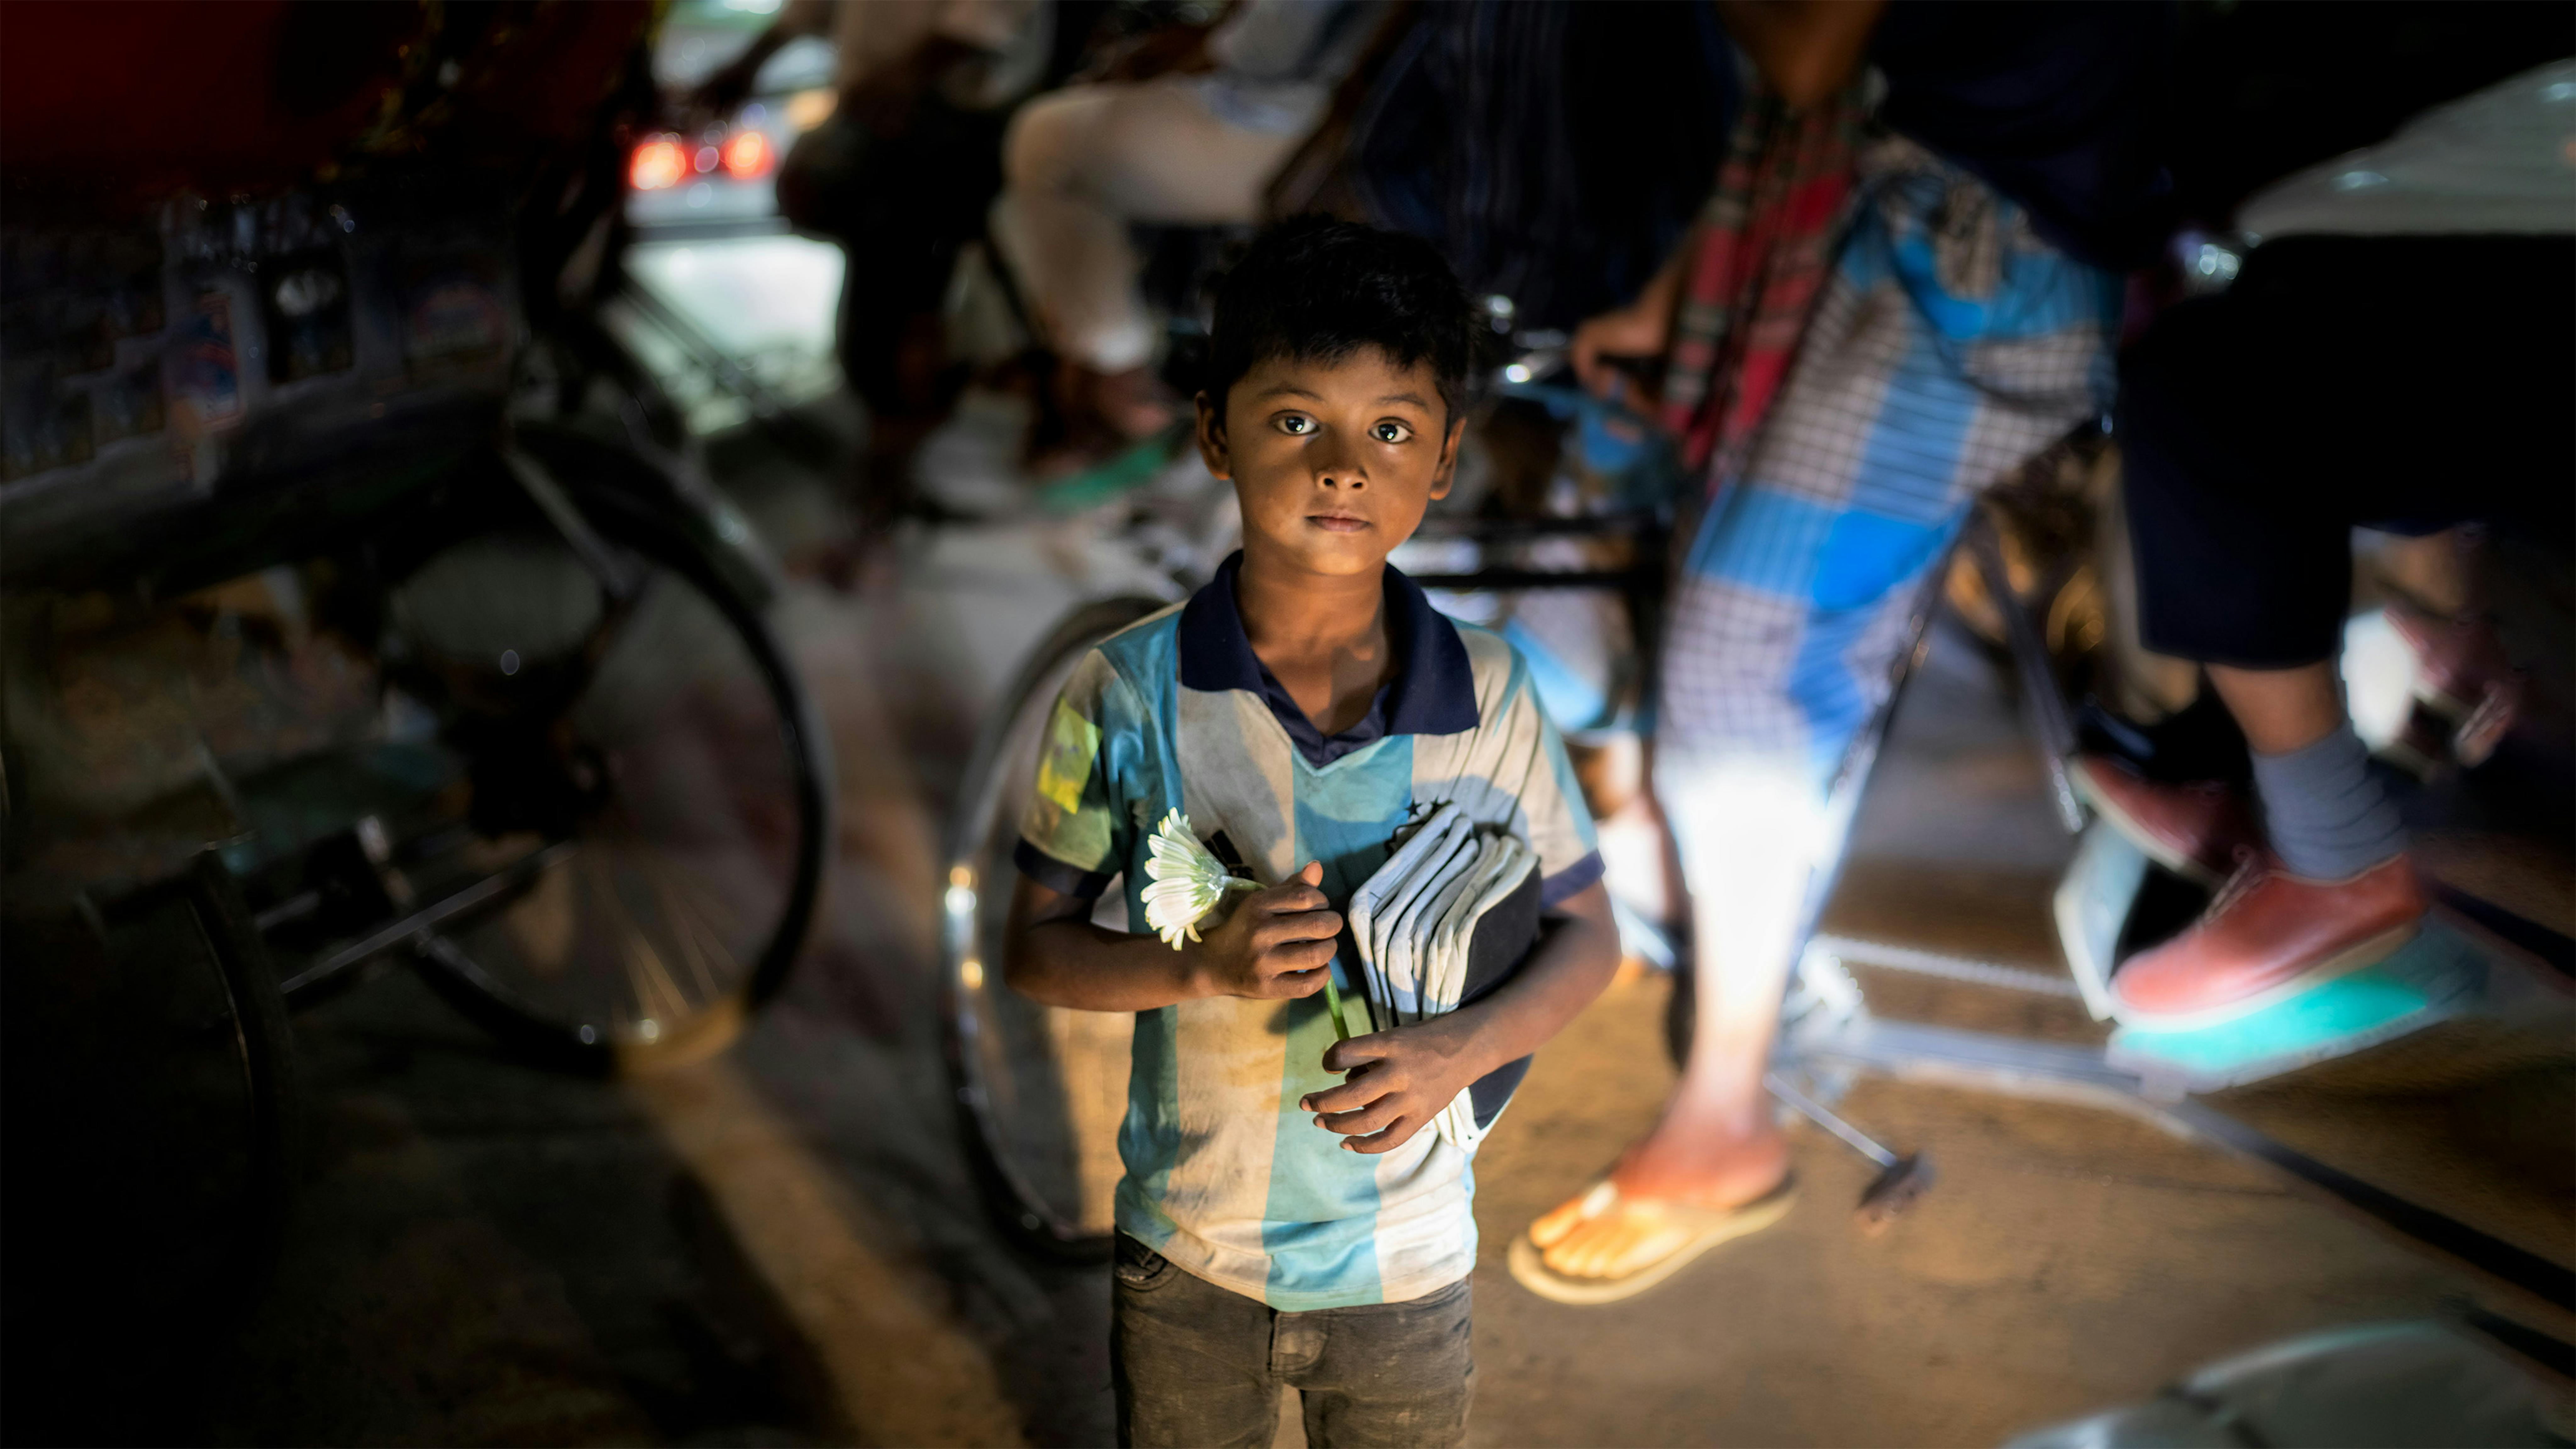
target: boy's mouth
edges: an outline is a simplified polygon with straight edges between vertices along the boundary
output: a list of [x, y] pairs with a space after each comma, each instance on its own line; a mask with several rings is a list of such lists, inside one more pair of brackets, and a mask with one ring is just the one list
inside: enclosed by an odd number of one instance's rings
[[1368, 529], [1371, 525], [1368, 519], [1352, 514], [1328, 512], [1308, 515], [1309, 522], [1327, 531], [1341, 533], [1354, 533]]

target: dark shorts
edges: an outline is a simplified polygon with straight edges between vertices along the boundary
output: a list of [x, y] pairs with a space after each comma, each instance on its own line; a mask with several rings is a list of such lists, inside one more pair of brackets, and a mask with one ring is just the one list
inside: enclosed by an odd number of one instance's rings
[[1462, 1443], [1474, 1383], [1469, 1279], [1411, 1301], [1287, 1313], [1195, 1277], [1123, 1233], [1116, 1241], [1111, 1351], [1120, 1441], [1138, 1446], [1236, 1446], [1263, 1449], [1274, 1441], [1282, 1389], [1300, 1392], [1307, 1441], [1317, 1449], [1361, 1449], [1365, 1446], [1454, 1446]]
[[2117, 427], [2139, 583], [2142, 635], [2148, 648], [2189, 659], [2264, 669], [2307, 665], [2336, 655], [2350, 595], [2350, 532], [2357, 524], [2417, 535], [2472, 521], [2559, 551], [2568, 546], [2576, 464], [2576, 241], [2563, 237], [2292, 237], [2257, 248], [2228, 292], [2173, 307], [2123, 357]]

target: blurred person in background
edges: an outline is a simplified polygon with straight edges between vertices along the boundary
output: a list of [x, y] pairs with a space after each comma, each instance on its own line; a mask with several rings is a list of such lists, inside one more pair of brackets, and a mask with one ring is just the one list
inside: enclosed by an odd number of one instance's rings
[[1738, 58], [1709, 4], [1603, 4], [1580, 0], [1453, 0], [1407, 8], [1370, 45], [1321, 124], [1271, 186], [1271, 215], [1323, 210], [1423, 237], [1441, 249], [1471, 291], [1489, 297], [1488, 321], [1498, 328], [1560, 332], [1634, 297], [1688, 228], [1717, 170], [1739, 98]]
[[[2259, 240], [2229, 289], [2171, 307], [2123, 358], [2119, 425], [2144, 640], [2150, 650], [2199, 663], [2250, 747], [2252, 802], [2230, 787], [2152, 781], [2097, 755], [2077, 762], [2075, 780], [2106, 817], [2166, 866], [2224, 889], [2194, 927], [2129, 961], [2112, 983], [2126, 1021], [2180, 1030], [2238, 1018], [2382, 959], [2412, 935], [2429, 906], [2398, 812], [2349, 716], [2338, 665], [2352, 590], [2352, 530], [2359, 525], [2416, 537], [2472, 521], [2563, 553], [2576, 515], [2576, 171], [2563, 147], [2576, 107], [2576, 62], [2557, 61], [2433, 113], [2382, 145], [2339, 158], [2256, 196], [2239, 220]], [[2432, 540], [2398, 581], [2387, 617], [2413, 657], [2426, 728], [2400, 743], [2423, 760], [2481, 764], [2513, 724], [2520, 684], [2478, 591], [2470, 533]]]
[[1179, 33], [1180, 46], [1148, 46], [1116, 68], [1117, 78], [1069, 86], [1028, 104], [1012, 121], [1001, 155], [1007, 184], [992, 209], [992, 235], [1016, 278], [1042, 342], [1061, 360], [1054, 384], [1074, 457], [1150, 435], [1172, 423], [1178, 408], [1152, 372], [1160, 333], [1139, 289], [1144, 263], [1129, 234], [1132, 224], [1247, 225], [1261, 218], [1264, 190], [1279, 167], [1322, 117], [1336, 86], [1373, 37], [1386, 9], [1385, 0], [1240, 0], [1211, 31]]
[[1836, 843], [1826, 795], [1852, 741], [1885, 698], [1909, 607], [1982, 489], [2108, 406], [2123, 270], [2155, 254], [2162, 178], [2146, 138], [2146, 100], [2164, 57], [2165, 7], [1723, 2], [1718, 13], [1759, 74], [1702, 221], [1633, 303], [1583, 325], [1571, 349], [1588, 386], [1617, 387], [1607, 356], [1662, 357], [1662, 414], [1706, 484], [1668, 616], [1652, 776], [1691, 894], [1695, 1021], [1685, 1072], [1659, 1123], [1590, 1190], [1537, 1220], [1509, 1255], [1520, 1282], [1560, 1302], [1602, 1303], [1642, 1291], [1710, 1247], [1778, 1221], [1794, 1197], [1788, 1154], [1761, 1082], [1817, 870]]
[[939, 416], [944, 358], [940, 306], [962, 246], [983, 234], [986, 210], [1001, 185], [1001, 138], [1015, 106], [1063, 71], [1087, 34], [1091, 7], [1032, 0], [790, 0], [770, 27], [702, 84], [694, 100], [709, 111], [729, 114], [747, 97], [760, 70], [787, 42], [807, 36], [829, 38], [835, 49], [836, 106], [830, 117], [801, 135], [782, 163], [776, 186], [780, 210], [797, 228], [834, 238], [847, 251], [838, 348], [849, 383], [870, 408], [867, 521], [880, 521], [900, 506], [908, 457]]

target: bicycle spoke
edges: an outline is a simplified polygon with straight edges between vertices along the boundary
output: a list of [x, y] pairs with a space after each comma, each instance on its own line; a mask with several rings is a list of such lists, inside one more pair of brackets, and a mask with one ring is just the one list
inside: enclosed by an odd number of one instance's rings
[[[646, 1021], [654, 1023], [657, 1030], [662, 1020], [677, 1020], [686, 1014], [686, 1002], [670, 978], [643, 925], [618, 896], [621, 954], [638, 1013], [636, 1024], [640, 1029]], [[609, 884], [611, 895], [615, 895], [613, 879]]]
[[645, 859], [643, 863], [655, 880], [657, 904], [675, 945], [709, 1001], [722, 992], [707, 964], [706, 952], [709, 945], [724, 956], [729, 968], [734, 959], [712, 927], [704, 923], [700, 912], [689, 905], [692, 897], [706, 898], [702, 884], [670, 865]]
[[[638, 848], [631, 853], [636, 867], [652, 891], [656, 910], [681, 950], [691, 961], [710, 996], [721, 991], [703, 965], [702, 951], [711, 945], [730, 968], [738, 959], [724, 941], [729, 930], [740, 925], [740, 913], [707, 871], [684, 869], [661, 852]], [[641, 838], [630, 827], [607, 837], [627, 842]]]
[[[418, 612], [474, 648], [458, 654], [460, 737], [515, 749], [475, 782], [497, 793], [474, 804], [494, 826], [579, 844], [579, 863], [532, 883], [469, 928], [482, 976], [513, 1010], [592, 1045], [640, 1046], [688, 1035], [691, 1022], [766, 985], [810, 915], [816, 861], [824, 845], [810, 759], [792, 722], [801, 709], [773, 643], [747, 608], [712, 582], [672, 538], [610, 512], [595, 521], [633, 586], [615, 590], [565, 556], [562, 540], [478, 542], [435, 575]], [[546, 653], [509, 641], [559, 620], [579, 631], [541, 630]], [[487, 576], [535, 579], [537, 592], [489, 587]], [[531, 686], [528, 659], [552, 670]], [[500, 842], [485, 839], [471, 849], [489, 856]]]
[[503, 919], [519, 957], [542, 976], [560, 975], [565, 961], [571, 956], [580, 918], [575, 885], [579, 873], [558, 870], [545, 872]]

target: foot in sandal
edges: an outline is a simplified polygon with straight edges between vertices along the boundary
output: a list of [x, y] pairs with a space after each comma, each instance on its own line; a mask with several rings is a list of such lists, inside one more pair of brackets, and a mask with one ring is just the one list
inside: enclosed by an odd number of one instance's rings
[[1605, 1303], [1643, 1292], [1719, 1243], [1765, 1228], [1783, 1216], [1794, 1198], [1786, 1141], [1766, 1118], [1744, 1131], [1706, 1130], [1670, 1115], [1606, 1177], [1581, 1196], [1543, 1214], [1513, 1246], [1510, 1265], [1516, 1278], [1540, 1295], [1568, 1303]]

